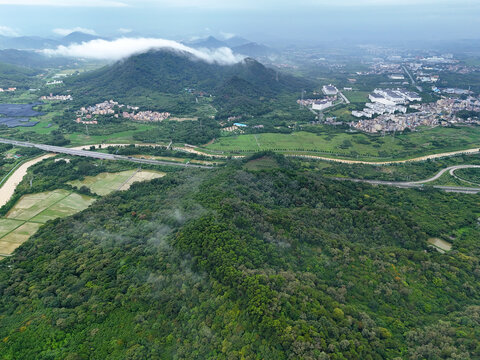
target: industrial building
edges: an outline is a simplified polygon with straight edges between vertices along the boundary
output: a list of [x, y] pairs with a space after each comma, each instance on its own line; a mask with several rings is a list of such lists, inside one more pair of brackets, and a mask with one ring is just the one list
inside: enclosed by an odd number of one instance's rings
[[338, 89], [334, 86], [331, 84], [330, 84], [322, 87], [322, 91], [326, 96], [330, 96], [337, 95], [338, 93]]
[[320, 101], [315, 101], [312, 105], [312, 109], [315, 110], [321, 111], [333, 106], [333, 102], [330, 100], [318, 100]]

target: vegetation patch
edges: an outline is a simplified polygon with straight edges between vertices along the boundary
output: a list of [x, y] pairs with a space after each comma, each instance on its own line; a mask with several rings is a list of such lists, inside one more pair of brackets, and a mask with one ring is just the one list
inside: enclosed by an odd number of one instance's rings
[[439, 238], [430, 238], [428, 241], [428, 243], [438, 250], [439, 252], [444, 253], [451, 250], [452, 246], [453, 245], [448, 242]]
[[26, 195], [21, 198], [7, 214], [5, 218], [0, 219], [0, 254], [7, 255], [11, 253], [38, 231], [42, 224], [50, 220], [60, 217], [67, 217], [85, 209], [94, 202], [94, 198], [70, 192], [66, 190], [60, 189], [53, 191]]
[[429, 154], [473, 148], [479, 146], [480, 127], [446, 128], [422, 129], [416, 132], [401, 134], [393, 136], [368, 135], [361, 133], [348, 133], [340, 129], [336, 130], [322, 126], [311, 126], [305, 131], [296, 132], [289, 134], [273, 133], [247, 134], [235, 136], [221, 137], [213, 143], [206, 146], [206, 149], [220, 151], [226, 154], [245, 153], [252, 153], [260, 150], [265, 151], [269, 150], [283, 153], [308, 154], [318, 153], [325, 156], [372, 160], [402, 159]]
[[103, 173], [96, 176], [88, 176], [81, 180], [77, 180], [70, 182], [71, 185], [78, 188], [85, 186], [91, 190], [92, 192], [102, 196], [107, 195], [112, 192], [118, 190], [128, 190], [133, 183], [137, 182], [150, 180], [164, 176], [165, 173], [147, 170], [129, 170], [115, 173]]
[[245, 168], [249, 170], [268, 170], [276, 168], [279, 166], [277, 161], [273, 158], [268, 156], [264, 156], [264, 157], [248, 161], [245, 165]]

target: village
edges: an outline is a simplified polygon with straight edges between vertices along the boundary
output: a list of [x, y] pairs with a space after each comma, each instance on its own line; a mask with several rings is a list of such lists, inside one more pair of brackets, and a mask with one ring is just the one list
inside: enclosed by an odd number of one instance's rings
[[69, 101], [73, 100], [73, 97], [70, 95], [54, 95], [51, 93], [47, 96], [42, 96], [41, 95], [40, 100], [47, 101]]
[[[113, 116], [116, 118], [120, 117], [134, 121], [145, 122], [160, 122], [169, 118], [171, 114], [167, 112], [139, 111], [139, 107], [135, 106], [120, 104], [114, 100], [110, 100], [87, 107], [82, 107], [77, 113], [77, 117], [75, 121], [82, 124], [98, 124], [98, 120], [93, 117], [98, 116]], [[128, 111], [121, 111], [119, 110], [124, 108]]]

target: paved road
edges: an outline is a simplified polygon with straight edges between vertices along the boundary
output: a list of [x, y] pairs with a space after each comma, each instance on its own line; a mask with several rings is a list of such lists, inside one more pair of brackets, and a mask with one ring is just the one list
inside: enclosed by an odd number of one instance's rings
[[55, 146], [25, 142], [1, 138], [0, 139], [0, 143], [10, 144], [15, 146], [37, 148], [48, 152], [64, 154], [108, 160], [119, 160], [145, 164], [158, 165], [175, 166], [195, 168], [212, 169], [212, 166], [192, 164], [175, 163], [171, 162], [157, 160], [143, 159], [119, 155], [102, 153], [99, 152], [82, 150]]
[[[377, 162], [357, 160], [350, 160], [334, 158], [330, 158], [316, 155], [284, 155], [290, 157], [312, 159], [351, 164], [362, 164], [379, 166], [399, 164], [413, 162], [418, 162], [425, 161], [431, 159], [436, 159], [460, 155], [464, 155], [475, 154], [480, 153], [480, 148], [475, 148], [471, 149], [450, 152], [427, 155], [415, 158], [412, 158], [404, 160], [393, 160], [389, 161]], [[198, 153], [202, 154], [201, 152]]]
[[445, 172], [449, 171], [451, 175], [455, 177], [454, 172], [459, 169], [476, 168], [480, 168], [480, 165], [456, 165], [440, 170], [436, 175], [431, 178], [425, 180], [413, 182], [409, 182], [412, 184], [422, 184], [434, 181], [441, 177]]
[[[450, 171], [451, 174], [453, 174], [455, 170], [469, 168], [480, 168], [480, 165], [456, 165], [441, 170], [434, 176], [428, 179], [420, 181], [412, 182], [399, 182], [391, 181], [371, 180], [361, 179], [339, 178], [337, 177], [333, 179], [344, 181], [349, 181], [367, 183], [374, 185], [381, 185], [392, 186], [400, 188], [421, 188], [425, 184], [436, 180], [442, 176], [445, 172]], [[453, 192], [471, 194], [476, 194], [480, 192], [480, 187], [471, 187], [449, 186], [435, 185], [432, 187], [449, 192]]]
[[[469, 183], [469, 184], [477, 186], [480, 186], [480, 184], [478, 183], [472, 182], [464, 179], [456, 175], [455, 172], [459, 168], [452, 168], [454, 169], [450, 169], [449, 174], [450, 172], [450, 175], [459, 180], [463, 182]], [[471, 166], [474, 167], [480, 167], [480, 166]]]
[[351, 103], [350, 102], [346, 96], [341, 92], [339, 90], [339, 94], [343, 99], [347, 105]]
[[405, 66], [402, 66], [404, 71], [405, 71], [410, 78], [412, 82], [412, 85], [415, 86], [416, 86], [417, 90], [419, 90], [421, 92], [423, 91], [422, 87], [418, 86], [415, 81], [411, 74], [406, 68]]

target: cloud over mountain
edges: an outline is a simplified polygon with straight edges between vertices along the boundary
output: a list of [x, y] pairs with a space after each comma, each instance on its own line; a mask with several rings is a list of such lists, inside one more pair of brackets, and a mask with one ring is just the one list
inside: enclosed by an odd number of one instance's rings
[[19, 35], [17, 31], [11, 28], [6, 26], [1, 26], [0, 24], [0, 35], [5, 36], [17, 36]]
[[74, 32], [80, 32], [91, 35], [96, 35], [96, 34], [95, 30], [86, 28], [79, 27], [76, 27], [72, 28], [57, 28], [52, 30], [54, 33], [62, 36], [66, 36]]
[[155, 49], [171, 49], [192, 54], [195, 57], [208, 63], [216, 63], [222, 65], [228, 65], [238, 63], [244, 58], [233, 53], [231, 49], [225, 47], [213, 50], [191, 48], [175, 41], [157, 38], [132, 38], [124, 37], [122, 38], [110, 41], [99, 39], [79, 44], [72, 44], [68, 46], [60, 46], [55, 49], [47, 49], [43, 50], [44, 54], [51, 56], [58, 56], [84, 58], [102, 60], [119, 60], [133, 55], [143, 53]]

